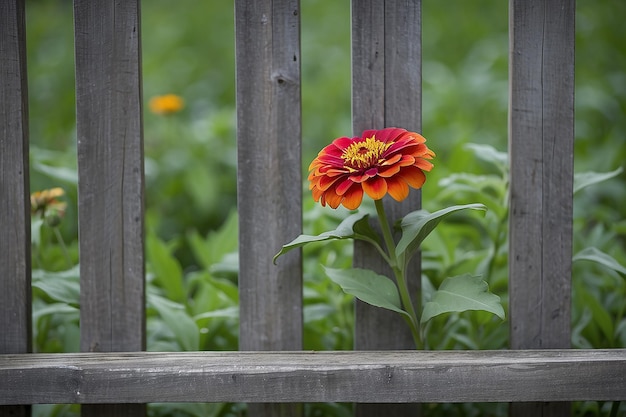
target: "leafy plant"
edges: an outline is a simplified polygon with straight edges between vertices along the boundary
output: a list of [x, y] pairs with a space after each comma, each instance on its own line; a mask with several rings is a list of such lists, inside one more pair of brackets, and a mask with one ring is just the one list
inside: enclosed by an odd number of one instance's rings
[[486, 310], [504, 319], [504, 311], [499, 302], [499, 297], [488, 293], [486, 282], [467, 275], [451, 278], [445, 281], [440, 292], [436, 293], [421, 313], [417, 311], [407, 285], [407, 272], [410, 260], [417, 254], [423, 241], [444, 218], [458, 211], [469, 209], [480, 210], [486, 207], [480, 204], [457, 205], [431, 213], [421, 210], [411, 212], [402, 217], [399, 226], [403, 234], [397, 244], [394, 240], [382, 200], [387, 193], [397, 202], [407, 198], [410, 188], [421, 188], [426, 179], [424, 172], [432, 170], [433, 164], [428, 161], [436, 155], [425, 145], [426, 139], [419, 134], [400, 128], [386, 128], [381, 130], [365, 130], [361, 137], [339, 137], [322, 150], [309, 166], [310, 173], [308, 177], [314, 200], [335, 209], [341, 205], [350, 210], [360, 208], [364, 194], [373, 200], [382, 236], [371, 227], [368, 221], [369, 213], [365, 210], [347, 216], [336, 229], [314, 236], [302, 234], [284, 246], [274, 257], [274, 261], [287, 252], [310, 243], [338, 239], [350, 239], [364, 241], [373, 246], [392, 272], [394, 280], [370, 270], [358, 268], [326, 269], [326, 274], [346, 292], [369, 304], [396, 312], [405, 320], [411, 331], [416, 348], [421, 349], [424, 345], [423, 336], [421, 331], [429, 320], [438, 315], [455, 311], [476, 310]]

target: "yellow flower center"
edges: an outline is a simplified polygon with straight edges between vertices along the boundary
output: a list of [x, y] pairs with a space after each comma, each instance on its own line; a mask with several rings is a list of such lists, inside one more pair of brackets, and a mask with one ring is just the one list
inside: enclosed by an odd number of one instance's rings
[[379, 163], [383, 154], [391, 145], [391, 143], [385, 143], [378, 140], [374, 137], [368, 138], [363, 141], [353, 143], [345, 149], [341, 157], [345, 161], [345, 165], [350, 169], [357, 170], [368, 168], [373, 166]]

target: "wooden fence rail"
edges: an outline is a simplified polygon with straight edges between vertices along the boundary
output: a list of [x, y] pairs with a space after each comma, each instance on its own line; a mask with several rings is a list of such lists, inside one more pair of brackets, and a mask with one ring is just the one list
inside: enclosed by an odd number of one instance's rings
[[359, 402], [363, 403], [450, 402], [504, 402], [596, 400], [616, 400], [624, 397], [624, 376], [626, 372], [626, 352], [609, 350], [507, 350], [503, 351], [470, 351], [268, 352], [92, 353], [12, 355], [0, 356], [0, 379], [12, 383], [0, 385], [0, 404], [31, 403], [204, 402]]
[[[358, 416], [417, 415], [419, 402], [512, 402], [511, 415], [569, 416], [569, 400], [626, 400], [626, 350], [569, 350], [572, 214], [575, 0], [510, 0], [510, 75], [509, 148], [511, 166], [510, 231], [510, 318], [512, 351], [410, 352], [410, 337], [387, 313], [358, 303], [354, 352], [296, 352], [302, 348], [302, 255], [293, 250], [275, 267], [270, 261], [281, 245], [301, 233], [301, 157], [300, 6], [298, 0], [235, 0], [240, 276], [240, 352], [145, 353], [145, 348], [142, 102], [140, 0], [74, 0], [76, 61], [81, 297], [81, 354], [31, 354], [31, 330], [28, 117], [24, 0], [0, 1], [0, 390], [0, 415], [29, 416], [31, 403], [81, 403], [83, 415], [144, 415], [147, 402], [249, 402], [250, 415], [297, 416], [301, 411], [300, 402], [356, 402]], [[394, 125], [421, 131], [421, 4], [419, 0], [352, 0], [353, 131]], [[420, 206], [419, 192], [400, 204], [385, 202], [394, 219]], [[355, 265], [378, 269], [382, 262], [359, 245], [355, 248]], [[419, 261], [411, 267], [419, 277]]]

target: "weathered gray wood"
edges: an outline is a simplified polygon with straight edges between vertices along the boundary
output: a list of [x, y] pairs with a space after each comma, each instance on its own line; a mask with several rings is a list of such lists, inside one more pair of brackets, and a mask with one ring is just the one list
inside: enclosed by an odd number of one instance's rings
[[144, 321], [143, 190], [143, 159], [141, 97], [139, 3], [107, 1], [97, 2], [76, 0], [75, 5], [76, 41], [77, 126], [78, 146], [81, 282], [81, 346], [83, 351], [118, 351], [139, 350], [144, 348]]
[[[511, 162], [510, 223], [510, 252], [509, 256], [510, 288], [511, 347], [515, 349], [542, 348], [566, 348], [570, 346], [570, 303], [571, 293], [573, 152], [574, 130], [574, 44], [575, 0], [510, 0], [510, 77], [509, 146]], [[569, 415], [569, 404], [541, 408], [543, 415]], [[520, 404], [511, 408], [512, 415], [526, 415], [536, 406], [532, 404]]]
[[[23, 353], [31, 351], [31, 279], [29, 178], [28, 113], [28, 100], [26, 62], [26, 48], [24, 0], [9, 0], [0, 2], [0, 255], [2, 259], [0, 263], [0, 353]], [[0, 416], [30, 416], [30, 406], [9, 407], [0, 407]]]
[[[352, 63], [353, 85], [352, 105], [353, 133], [358, 136], [366, 129], [390, 127], [394, 126], [416, 131], [421, 131], [421, 2], [417, 0], [406, 1], [364, 0], [352, 0]], [[415, 349], [415, 344], [406, 323], [395, 313], [356, 301], [355, 349], [362, 350], [397, 349]], [[394, 276], [387, 265], [374, 249], [362, 242], [356, 242], [354, 262], [355, 267], [367, 268], [390, 277]], [[380, 416], [382, 412], [398, 416], [416, 416], [419, 412], [419, 405], [397, 405], [392, 409], [388, 406], [368, 404], [356, 406], [356, 415], [361, 417]], [[407, 199], [399, 203], [388, 197], [384, 199], [384, 206], [390, 221], [394, 222], [405, 214], [420, 207], [421, 203], [420, 191], [412, 190]], [[420, 260], [417, 256], [410, 265], [408, 284], [412, 293], [416, 294], [420, 287]]]
[[[238, 178], [239, 242], [240, 350], [296, 350], [302, 348], [302, 263], [300, 251], [294, 251], [280, 258], [277, 265], [272, 264], [272, 258], [283, 245], [302, 233], [301, 114], [300, 63], [300, 8], [298, 0], [237, 0], [235, 4], [238, 152]], [[249, 404], [250, 415], [291, 416], [301, 414], [297, 406]]]
[[24, 5], [22, 1], [8, 1], [0, 3], [0, 84], [0, 227], [0, 253], [3, 257], [0, 266], [0, 353], [23, 353], [31, 351], [30, 270], [30, 220], [28, 142], [28, 99], [26, 65]]
[[353, 0], [351, 4], [352, 34], [352, 109], [353, 131], [355, 136], [360, 135], [364, 129], [379, 129], [385, 127], [385, 31], [385, 4], [384, 0]]
[[[79, 179], [79, 221], [81, 289], [81, 350], [90, 352], [135, 351], [145, 349], [143, 208], [144, 204], [143, 179], [142, 99], [139, 1], [104, 1], [74, 0], [75, 26], [78, 159]], [[83, 406], [83, 415], [117, 415], [136, 416], [145, 414], [145, 407], [120, 405], [111, 407]]]
[[276, 266], [272, 264], [272, 258], [283, 244], [301, 233], [301, 225], [300, 92], [299, 11], [297, 2], [246, 1], [241, 0], [236, 2], [238, 138], [239, 164], [240, 258], [241, 348], [245, 350], [296, 349], [301, 347], [301, 259], [298, 254], [282, 257]]
[[283, 245], [301, 233], [301, 206], [302, 184], [300, 147], [301, 133], [299, 20], [299, 3], [293, 0], [275, 1], [239, 0], [236, 3], [238, 143], [239, 166], [238, 177], [240, 232], [240, 272], [241, 336], [240, 347], [244, 350], [275, 350], [300, 349], [302, 344], [301, 292], [301, 257], [297, 250], [282, 257], [275, 266], [271, 260]]
[[[378, 0], [353, 0], [352, 5], [352, 62], [353, 84], [352, 112], [354, 136], [358, 136], [366, 129], [396, 126], [415, 131], [421, 131], [421, 44], [420, 1], [401, 2]], [[383, 349], [408, 349], [415, 348], [411, 334], [403, 320], [394, 313], [362, 303], [357, 303], [355, 348], [360, 350]], [[391, 275], [381, 257], [367, 244], [355, 244], [355, 265]], [[420, 192], [413, 190], [401, 204], [389, 198], [385, 198], [385, 209], [391, 222], [420, 207]], [[415, 259], [411, 269], [409, 283], [414, 294], [419, 288], [420, 282], [419, 259]]]
[[608, 400], [626, 400], [626, 349], [610, 350], [448, 351], [237, 352], [121, 353], [100, 353], [0, 355], [0, 403], [88, 403], [137, 402], [220, 402], [224, 401], [263, 402], [473, 402]]
[[511, 87], [510, 130], [511, 177], [510, 256], [511, 304], [511, 347], [516, 348], [565, 348], [570, 346], [570, 300], [572, 219], [574, 80], [574, 2], [570, 0], [553, 1], [541, 0], [527, 1], [512, 1], [511, 8]]
[[[385, 5], [385, 103], [385, 127], [394, 126], [417, 132], [422, 132], [421, 109], [421, 0], [386, 0]], [[384, 200], [385, 209], [392, 223], [410, 212], [421, 208], [421, 190], [411, 190], [409, 197], [399, 203], [389, 197]], [[396, 314], [393, 318], [393, 325], [390, 329], [391, 342], [387, 348], [398, 349], [412, 349], [416, 347], [406, 325]], [[421, 287], [421, 258], [418, 254], [411, 260], [407, 274], [407, 284], [412, 295], [414, 305], [419, 314], [421, 301], [416, 297]], [[380, 328], [371, 326], [369, 332], [379, 332]], [[415, 411], [406, 413], [416, 417]], [[396, 241], [401, 237], [397, 234]]]

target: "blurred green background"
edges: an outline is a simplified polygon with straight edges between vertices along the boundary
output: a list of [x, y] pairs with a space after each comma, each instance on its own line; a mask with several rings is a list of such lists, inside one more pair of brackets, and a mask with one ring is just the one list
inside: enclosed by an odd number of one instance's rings
[[[148, 350], [236, 349], [238, 336], [235, 87], [233, 0], [147, 0], [142, 3], [142, 21], [148, 285]], [[508, 50], [508, 2], [504, 0], [423, 0], [423, 133], [438, 158], [423, 191], [424, 206], [431, 211], [452, 203], [484, 202], [490, 209], [485, 218], [463, 217], [441, 226], [424, 245], [424, 295], [453, 273], [472, 272], [484, 274], [492, 289], [507, 305], [507, 164]], [[583, 178], [595, 178], [590, 172], [615, 172], [610, 178], [575, 193], [574, 254], [580, 255], [574, 265], [572, 343], [574, 347], [626, 347], [626, 173], [618, 171], [626, 157], [626, 1], [578, 0], [576, 20], [576, 114], [575, 171]], [[65, 247], [52, 232], [39, 224], [34, 231], [34, 335], [36, 351], [78, 351], [78, 296], [76, 196], [76, 154], [72, 2], [68, 0], [26, 0], [31, 153], [31, 191], [58, 186], [64, 187], [69, 208], [59, 230]], [[350, 82], [350, 2], [346, 0], [301, 0], [303, 155], [303, 173], [316, 152], [335, 138], [351, 134]], [[351, 246], [335, 243], [305, 250], [305, 349], [350, 349], [352, 345], [352, 299], [323, 277], [320, 265], [344, 266], [350, 263]], [[463, 314], [435, 319], [431, 326], [441, 330], [428, 336], [429, 348], [506, 348], [509, 325], [484, 314]], [[305, 191], [305, 231], [316, 234], [333, 227], [345, 213], [321, 209]], [[237, 405], [162, 405], [151, 410], [152, 415], [241, 415]], [[428, 408], [425, 415], [501, 415], [507, 408], [497, 405], [481, 407], [439, 405]], [[150, 113], [148, 102], [152, 97], [170, 93], [182, 96], [187, 106], [180, 112], [166, 116]], [[339, 405], [309, 405], [307, 415], [346, 415], [346, 407]], [[577, 409], [578, 414], [601, 415], [609, 406], [597, 403], [582, 403]], [[40, 411], [64, 416], [71, 411], [56, 407]]]
[[[145, 138], [148, 208], [158, 213], [160, 232], [168, 238], [192, 227], [204, 232], [221, 224], [234, 200], [235, 131], [234, 126], [234, 46], [233, 1], [180, 0], [174, 4], [165, 0], [149, 0], [142, 3], [144, 94], [145, 103], [153, 96], [172, 92], [183, 97], [187, 105], [183, 112], [165, 119], [145, 111]], [[423, 133], [439, 156], [432, 182], [450, 172], [465, 170], [470, 163], [459, 155], [463, 143], [472, 142], [492, 145], [506, 151], [508, 84], [508, 3], [502, 0], [445, 1], [425, 0], [423, 4]], [[611, 170], [621, 165], [626, 153], [626, 52], [624, 48], [626, 1], [577, 1], [576, 104], [576, 171]], [[75, 130], [72, 13], [72, 3], [66, 0], [28, 0], [27, 5], [28, 49], [31, 137], [33, 147], [56, 152], [37, 156], [50, 165], [75, 166]], [[350, 6], [348, 1], [324, 0], [302, 0], [302, 73], [304, 166], [332, 138], [350, 133]], [[605, 220], [617, 221], [624, 218], [620, 181], [596, 190], [585, 203], [606, 205]], [[33, 190], [48, 186], [49, 178], [39, 175], [34, 165]], [[425, 201], [437, 188], [425, 187]], [[215, 145], [224, 152], [216, 156]]]

